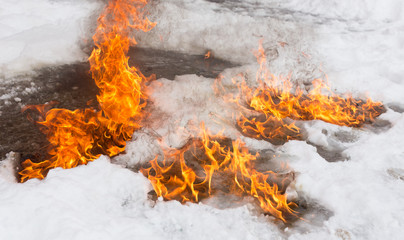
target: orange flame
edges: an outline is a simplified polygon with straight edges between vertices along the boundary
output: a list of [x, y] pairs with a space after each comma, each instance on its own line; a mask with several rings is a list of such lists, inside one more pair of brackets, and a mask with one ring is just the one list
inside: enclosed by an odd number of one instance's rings
[[135, 68], [128, 65], [127, 53], [131, 44], [136, 44], [135, 39], [130, 34], [132, 30], [150, 31], [155, 24], [143, 17], [145, 13], [142, 8], [147, 4], [147, 0], [112, 0], [98, 19], [98, 26], [93, 38], [96, 47], [93, 51], [89, 59], [91, 67], [92, 76], [101, 91], [97, 97], [101, 111], [93, 109], [80, 109], [72, 111], [64, 109], [53, 109], [49, 111], [44, 107], [29, 106], [28, 109], [35, 109], [43, 116], [40, 120], [41, 131], [45, 133], [50, 144], [48, 153], [49, 159], [41, 162], [35, 163], [28, 159], [22, 163], [23, 169], [20, 174], [22, 182], [32, 178], [43, 179], [49, 170], [56, 167], [71, 168], [87, 163], [97, 158], [102, 154], [113, 156], [123, 151], [126, 145], [126, 141], [130, 139], [134, 131], [140, 127], [140, 121], [142, 117], [142, 110], [146, 104], [146, 97], [142, 90], [143, 84], [147, 79]]
[[270, 140], [275, 138], [286, 140], [299, 138], [300, 134], [300, 130], [293, 122], [287, 119], [300, 120], [322, 120], [333, 124], [354, 127], [359, 127], [366, 123], [371, 123], [378, 116], [386, 110], [380, 102], [373, 102], [370, 98], [365, 101], [355, 99], [350, 96], [343, 98], [334, 93], [324, 81], [320, 79], [315, 79], [312, 83], [314, 88], [306, 94], [298, 87], [294, 88], [289, 76], [286, 78], [278, 77], [271, 73], [266, 66], [266, 57], [264, 49], [261, 44], [256, 55], [259, 67], [256, 78], [259, 85], [257, 88], [250, 88], [244, 80], [239, 85], [240, 95], [243, 99], [239, 98], [235, 100], [241, 105], [244, 100], [248, 107], [264, 115], [260, 117], [249, 117], [242, 115], [237, 124], [241, 131], [249, 136]]
[[[152, 167], [140, 170], [149, 178], [158, 197], [162, 197], [166, 200], [173, 200], [197, 202], [224, 187], [230, 187], [226, 190], [236, 194], [250, 195], [256, 199], [264, 211], [286, 222], [285, 215], [294, 215], [297, 213], [291, 209], [297, 206], [293, 203], [287, 201], [287, 195], [278, 186], [274, 181], [277, 175], [273, 172], [268, 172], [262, 173], [254, 169], [254, 162], [257, 158], [258, 154], [252, 155], [241, 140], [232, 141], [230, 145], [222, 144], [226, 139], [218, 135], [212, 136], [205, 130], [202, 123], [202, 128], [201, 139], [194, 139], [183, 148], [172, 153], [166, 154], [165, 159], [159, 164], [157, 158], [150, 162]], [[220, 184], [220, 186], [215, 185], [212, 180], [215, 176], [219, 176], [231, 184]], [[190, 167], [186, 164], [190, 162]]]
[[210, 58], [211, 56], [211, 51], [208, 51], [204, 56], [204, 58], [205, 60]]

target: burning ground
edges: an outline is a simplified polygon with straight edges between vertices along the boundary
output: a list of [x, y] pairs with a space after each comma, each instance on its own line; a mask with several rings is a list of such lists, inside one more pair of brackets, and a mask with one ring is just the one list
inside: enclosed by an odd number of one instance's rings
[[[90, 58], [91, 70], [100, 92], [96, 102], [87, 106], [84, 90], [75, 104], [60, 103], [74, 111], [77, 106], [78, 119], [65, 109], [44, 111], [37, 107], [25, 107], [37, 121], [37, 125], [52, 140], [53, 116], [68, 113], [70, 119], [85, 125], [67, 124], [79, 128], [72, 133], [80, 133], [84, 129], [91, 129], [89, 137], [97, 140], [76, 148], [80, 157], [67, 157], [73, 152], [61, 146], [77, 146], [69, 139], [70, 128], [56, 139], [67, 138], [68, 145], [52, 143], [49, 148], [42, 148], [37, 158], [22, 153], [23, 168], [18, 170], [25, 183], [17, 183], [14, 174], [18, 154], [9, 154], [1, 163], [0, 186], [2, 190], [1, 201], [1, 237], [6, 239], [35, 238], [69, 239], [184, 238], [212, 239], [225, 238], [362, 238], [366, 239], [399, 238], [401, 231], [403, 172], [401, 143], [403, 134], [401, 72], [393, 67], [401, 63], [400, 50], [394, 43], [401, 35], [393, 33], [403, 24], [392, 9], [397, 9], [394, 2], [382, 12], [374, 10], [378, 4], [364, 0], [357, 11], [347, 11], [344, 4], [335, 4], [337, 10], [327, 12], [328, 6], [317, 3], [315, 9], [290, 2], [281, 5], [261, 3], [231, 3], [227, 1], [196, 1], [192, 3], [178, 0], [171, 3], [154, 1], [146, 7], [150, 19], [159, 23], [152, 31], [134, 34], [139, 46], [157, 49], [178, 62], [185, 58], [189, 71], [173, 73], [176, 65], [164, 57], [149, 65], [145, 62], [125, 64], [124, 55], [135, 58], [137, 49], [129, 50], [124, 44], [110, 55], [105, 49], [132, 38], [125, 28], [106, 28], [101, 18], [101, 37], [95, 40], [96, 48]], [[35, 84], [21, 89], [34, 77], [15, 75], [18, 63], [28, 60], [29, 52], [20, 55], [19, 60], [5, 58], [2, 118], [10, 109], [25, 105], [46, 103], [29, 100], [41, 91]], [[123, 86], [111, 91], [110, 83], [122, 78], [125, 85], [140, 84], [140, 91], [127, 92]], [[70, 75], [90, 80], [88, 65], [84, 64]], [[124, 68], [114, 67], [112, 74], [102, 69], [111, 65], [109, 59], [123, 61]], [[170, 66], [160, 75], [152, 69], [162, 65]], [[145, 81], [149, 73], [157, 73], [157, 80]], [[165, 50], [195, 54], [192, 58]], [[75, 3], [62, 3], [59, 7], [74, 7]], [[135, 21], [131, 27], [148, 27]], [[378, 58], [368, 58], [371, 48]], [[72, 64], [49, 69], [69, 69]], [[108, 64], [97, 65], [99, 59], [106, 59]], [[69, 59], [79, 59], [73, 50]], [[61, 100], [70, 100], [68, 95], [61, 94]], [[110, 92], [123, 92], [111, 98]], [[218, 57], [228, 61], [215, 62]], [[88, 101], [95, 97], [89, 92]], [[44, 0], [42, 8], [49, 6]], [[326, 59], [323, 67], [318, 63]], [[113, 11], [116, 15], [126, 12]], [[258, 41], [263, 38], [261, 48]]]

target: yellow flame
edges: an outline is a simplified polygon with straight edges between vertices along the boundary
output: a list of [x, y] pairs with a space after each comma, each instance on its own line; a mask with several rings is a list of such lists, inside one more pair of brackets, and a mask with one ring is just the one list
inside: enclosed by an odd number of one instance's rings
[[315, 79], [312, 83], [314, 88], [306, 94], [299, 88], [294, 88], [290, 80], [290, 76], [286, 78], [276, 76], [269, 71], [266, 65], [266, 55], [261, 43], [256, 54], [257, 60], [259, 64], [259, 69], [256, 75], [256, 80], [259, 85], [255, 88], [250, 88], [244, 80], [238, 85], [240, 92], [240, 97], [233, 99], [241, 105], [245, 104], [250, 108], [262, 114], [260, 118], [241, 115], [237, 122], [243, 133], [255, 138], [274, 139], [282, 139], [286, 140], [300, 138], [300, 129], [291, 121], [287, 119], [300, 120], [321, 120], [337, 125], [353, 127], [359, 127], [366, 123], [371, 123], [378, 116], [385, 111], [381, 102], [373, 102], [370, 98], [365, 101], [355, 99], [350, 96], [343, 98], [332, 92], [326, 82], [321, 79]]
[[109, 2], [98, 20], [98, 26], [93, 37], [96, 47], [89, 58], [92, 76], [101, 92], [97, 97], [101, 111], [93, 109], [79, 109], [72, 111], [64, 109], [53, 109], [49, 111], [43, 106], [29, 106], [28, 108], [37, 110], [41, 115], [46, 116], [39, 123], [50, 144], [48, 153], [49, 159], [41, 162], [35, 163], [28, 159], [22, 163], [23, 170], [20, 172], [21, 182], [33, 178], [43, 179], [49, 170], [56, 167], [71, 168], [84, 164], [97, 158], [102, 154], [113, 156], [123, 151], [126, 145], [126, 141], [130, 139], [134, 131], [140, 127], [140, 121], [142, 117], [142, 110], [146, 104], [146, 97], [143, 91], [143, 84], [147, 80], [138, 69], [129, 66], [127, 54], [130, 46], [137, 43], [130, 34], [132, 30], [148, 31], [156, 25], [143, 17], [145, 13], [143, 9], [148, 2], [144, 0], [115, 0]]
[[[293, 215], [297, 214], [291, 209], [297, 205], [287, 201], [287, 195], [279, 189], [276, 183], [269, 184], [269, 178], [275, 178], [275, 173], [269, 171], [264, 173], [255, 170], [254, 162], [259, 154], [252, 155], [241, 140], [232, 141], [231, 146], [221, 145], [221, 143], [215, 139], [225, 139], [219, 135], [211, 136], [204, 128], [203, 123], [200, 139], [194, 139], [183, 148], [166, 155], [164, 160], [160, 163], [155, 158], [151, 163], [151, 168], [141, 170], [150, 180], [157, 195], [162, 197], [167, 200], [173, 200], [197, 202], [201, 200], [201, 198], [210, 196], [217, 190], [213, 187], [212, 180], [214, 175], [219, 175], [223, 178], [226, 178], [233, 183], [228, 190], [235, 194], [249, 195], [255, 198], [259, 203], [264, 212], [269, 213], [286, 223], [285, 214]], [[192, 167], [187, 165], [185, 157], [188, 151], [188, 161], [195, 157], [200, 166]], [[221, 188], [226, 187], [221, 184]]]

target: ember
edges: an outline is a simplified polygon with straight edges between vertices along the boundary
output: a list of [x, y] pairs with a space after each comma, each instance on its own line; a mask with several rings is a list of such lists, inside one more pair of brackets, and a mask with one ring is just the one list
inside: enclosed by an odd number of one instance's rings
[[208, 51], [204, 56], [205, 59], [209, 59], [211, 56], [211, 51]]

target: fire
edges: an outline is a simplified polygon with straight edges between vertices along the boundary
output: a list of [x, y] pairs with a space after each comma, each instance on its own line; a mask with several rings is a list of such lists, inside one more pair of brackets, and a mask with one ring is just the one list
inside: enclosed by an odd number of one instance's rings
[[[163, 161], [159, 163], [157, 158], [150, 162], [152, 167], [140, 170], [149, 178], [158, 197], [162, 197], [166, 200], [178, 200], [182, 202], [198, 202], [202, 199], [210, 196], [217, 191], [221, 191], [229, 192], [240, 195], [248, 195], [254, 197], [264, 212], [268, 213], [286, 222], [285, 216], [295, 215], [296, 213], [292, 208], [296, 207], [296, 204], [287, 201], [287, 196], [285, 192], [287, 186], [282, 182], [280, 187], [275, 183], [277, 180], [277, 174], [270, 171], [263, 173], [256, 170], [254, 164], [259, 154], [251, 154], [243, 142], [239, 139], [226, 144], [229, 140], [219, 135], [213, 136], [207, 132], [202, 123], [202, 130], [200, 138], [192, 140], [182, 148], [173, 152], [167, 152]], [[214, 178], [221, 183], [222, 184], [215, 184]], [[228, 189], [223, 190], [224, 186]]]
[[156, 25], [144, 17], [145, 13], [143, 7], [147, 4], [147, 0], [115, 0], [110, 2], [98, 19], [98, 26], [93, 38], [96, 47], [89, 58], [92, 76], [100, 91], [97, 97], [100, 107], [100, 111], [93, 109], [79, 109], [72, 111], [64, 109], [52, 109], [48, 111], [48, 107], [43, 106], [29, 106], [25, 109], [37, 110], [41, 116], [38, 123], [42, 132], [46, 134], [49, 143], [48, 160], [37, 163], [28, 159], [22, 163], [23, 169], [20, 174], [22, 182], [32, 178], [43, 179], [49, 170], [56, 167], [71, 168], [87, 163], [97, 158], [102, 154], [113, 156], [123, 151], [126, 145], [126, 141], [130, 139], [134, 131], [140, 127], [140, 121], [143, 115], [142, 110], [146, 104], [146, 97], [143, 90], [144, 84], [148, 79], [142, 75], [140, 71], [128, 65], [127, 53], [130, 45], [136, 44], [135, 40], [131, 35], [132, 30], [149, 31]]
[[[126, 144], [135, 130], [141, 127], [140, 122], [143, 115], [142, 110], [146, 104], [146, 97], [144, 93], [144, 82], [148, 80], [135, 68], [128, 65], [127, 53], [131, 44], [137, 43], [130, 35], [132, 29], [148, 31], [154, 26], [147, 18], [143, 18], [144, 13], [142, 9], [147, 1], [139, 0], [116, 0], [110, 2], [98, 20], [98, 25], [94, 38], [95, 48], [89, 58], [92, 76], [100, 91], [97, 99], [101, 110], [90, 108], [73, 110], [52, 108], [54, 103], [32, 106], [27, 106], [24, 110], [36, 111], [39, 115], [37, 122], [49, 141], [48, 159], [40, 162], [34, 162], [28, 159], [22, 163], [23, 169], [20, 173], [22, 182], [32, 178], [43, 179], [50, 169], [58, 167], [71, 168], [87, 163], [97, 158], [102, 154], [112, 156], [124, 151]], [[277, 174], [273, 172], [261, 173], [254, 169], [254, 162], [259, 154], [251, 154], [240, 140], [232, 141], [230, 145], [222, 144], [227, 140], [220, 136], [212, 136], [204, 129], [199, 139], [193, 139], [184, 147], [166, 154], [165, 159], [161, 164], [155, 159], [150, 162], [151, 168], [141, 170], [150, 180], [157, 194], [167, 200], [175, 199], [184, 202], [188, 201], [195, 202], [212, 195], [215, 191], [219, 191], [222, 185], [229, 187], [229, 191], [242, 195], [249, 195], [255, 198], [264, 211], [286, 222], [285, 217], [296, 213], [292, 210], [296, 205], [288, 201], [285, 192], [287, 186], [277, 184]], [[223, 178], [232, 184], [225, 184], [215, 185], [213, 179], [218, 176]], [[193, 165], [189, 165], [189, 158], [194, 160]], [[211, 56], [208, 51], [207, 58]]]
[[256, 80], [259, 85], [257, 88], [250, 88], [244, 80], [239, 84], [240, 96], [236, 101], [240, 104], [252, 109], [261, 114], [259, 117], [248, 117], [243, 115], [238, 119], [237, 124], [241, 131], [249, 136], [266, 139], [274, 143], [282, 142], [292, 139], [298, 139], [300, 136], [300, 130], [292, 120], [320, 120], [342, 126], [359, 127], [366, 123], [371, 123], [378, 116], [386, 110], [380, 102], [373, 102], [370, 98], [365, 101], [356, 99], [350, 96], [343, 98], [332, 92], [324, 80], [320, 79], [315, 79], [312, 83], [314, 88], [306, 94], [298, 87], [294, 87], [289, 77], [278, 77], [271, 73], [266, 66], [266, 56], [261, 43], [259, 49], [256, 55], [259, 65], [259, 69], [256, 76]]
[[207, 51], [207, 52], [204, 56], [204, 58], [205, 60], [210, 58], [211, 56], [211, 51]]
[[[100, 109], [87, 108], [74, 110], [52, 108], [53, 103], [34, 106], [27, 106], [24, 110], [36, 111], [39, 115], [38, 123], [42, 132], [46, 135], [49, 142], [48, 158], [40, 163], [28, 159], [22, 163], [23, 170], [19, 173], [23, 182], [32, 178], [44, 179], [49, 170], [57, 167], [72, 168], [92, 161], [103, 154], [113, 156], [124, 151], [127, 141], [131, 139], [133, 132], [141, 127], [141, 121], [147, 98], [145, 94], [144, 85], [148, 79], [137, 69], [129, 66], [127, 54], [130, 46], [137, 43], [131, 34], [133, 30], [149, 31], [156, 25], [144, 17], [147, 0], [111, 0], [98, 19], [98, 26], [93, 37], [95, 47], [89, 59], [92, 77], [99, 89], [98, 101]], [[167, 200], [178, 200], [182, 202], [198, 202], [219, 191], [253, 197], [264, 211], [285, 222], [288, 216], [296, 216], [296, 204], [287, 200], [286, 190], [288, 183], [276, 173], [271, 171], [261, 172], [255, 168], [259, 153], [252, 154], [240, 139], [232, 141], [220, 135], [211, 135], [202, 124], [199, 138], [190, 140], [184, 147], [166, 152], [162, 161], [157, 158], [149, 162], [150, 168], [140, 170], [150, 180], [157, 195]], [[306, 94], [303, 90], [294, 87], [289, 78], [278, 78], [267, 70], [264, 50], [261, 45], [256, 55], [260, 66], [256, 79], [259, 84], [258, 88], [250, 88], [244, 80], [239, 84], [240, 96], [236, 101], [261, 114], [253, 117], [242, 115], [236, 123], [243, 133], [252, 137], [266, 139], [274, 143], [300, 138], [300, 130], [294, 120], [321, 120], [334, 124], [355, 127], [371, 122], [384, 111], [382, 104], [369, 99], [365, 101], [355, 99], [349, 96], [344, 98], [332, 92], [326, 83], [320, 79], [313, 80], [314, 88]], [[204, 59], [212, 58], [213, 54], [208, 50]], [[225, 90], [217, 87], [216, 92]]]

